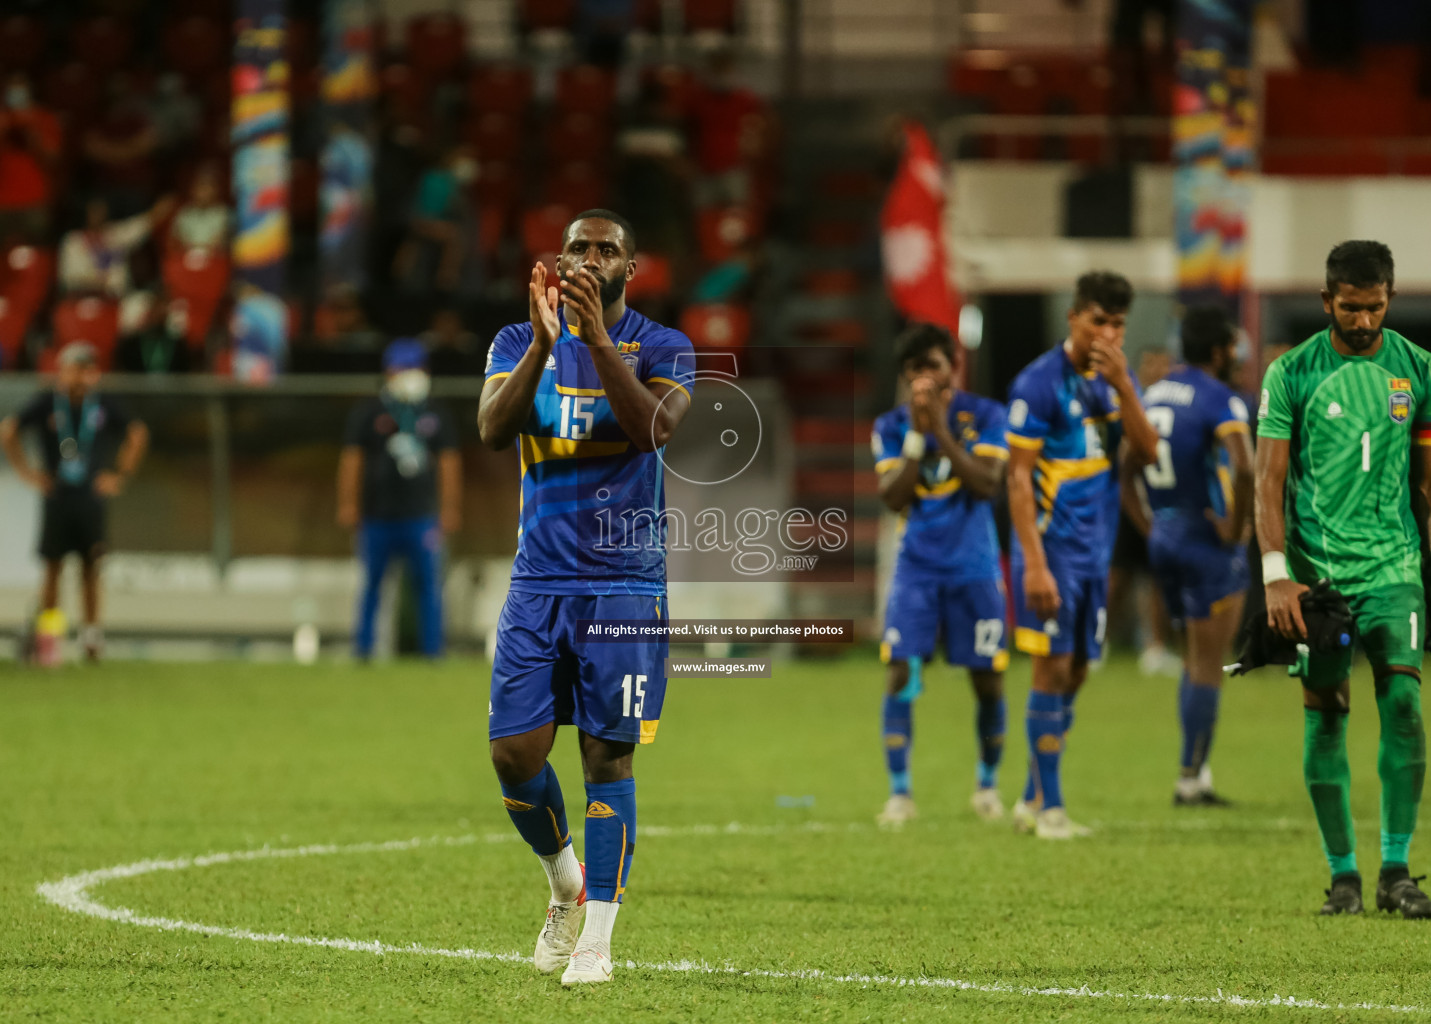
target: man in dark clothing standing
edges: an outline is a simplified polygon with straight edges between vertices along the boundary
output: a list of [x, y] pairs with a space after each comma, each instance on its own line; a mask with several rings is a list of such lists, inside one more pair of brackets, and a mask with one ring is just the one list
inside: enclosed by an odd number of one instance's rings
[[[118, 495], [137, 467], [149, 442], [145, 424], [130, 417], [109, 397], [98, 392], [100, 372], [94, 347], [78, 341], [64, 348], [57, 357], [58, 377], [55, 389], [39, 393], [16, 414], [0, 422], [0, 442], [20, 478], [40, 492], [44, 499], [39, 553], [46, 564], [41, 599], [42, 611], [57, 608], [59, 580], [65, 556], [73, 552], [81, 558], [84, 627], [81, 638], [88, 659], [98, 659], [103, 645], [99, 621], [99, 563], [105, 551], [107, 500]], [[42, 454], [42, 469], [34, 468], [26, 454], [21, 435], [28, 430], [37, 436]]]
[[435, 658], [443, 652], [441, 561], [445, 535], [460, 527], [461, 463], [455, 426], [448, 412], [428, 402], [427, 349], [416, 339], [401, 339], [390, 344], [384, 354], [385, 383], [380, 395], [361, 404], [350, 414], [338, 472], [338, 525], [357, 530], [357, 546], [365, 577], [358, 608], [354, 639], [355, 654], [362, 659], [371, 657], [381, 582], [391, 556], [400, 554], [410, 566], [418, 598], [422, 653]]

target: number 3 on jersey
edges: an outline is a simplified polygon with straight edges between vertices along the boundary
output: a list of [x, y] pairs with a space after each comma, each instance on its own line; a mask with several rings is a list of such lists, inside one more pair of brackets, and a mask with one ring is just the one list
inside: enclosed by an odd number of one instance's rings
[[1176, 475], [1172, 460], [1172, 449], [1168, 439], [1172, 434], [1175, 414], [1175, 410], [1166, 406], [1154, 406], [1146, 409], [1146, 417], [1159, 436], [1156, 449], [1157, 457], [1156, 463], [1146, 466], [1144, 470], [1145, 479], [1148, 486], [1157, 489], [1170, 489], [1176, 485]]
[[595, 419], [595, 398], [588, 396], [568, 396], [562, 396], [560, 404], [561, 417], [559, 437], [571, 439], [585, 439], [590, 437]]

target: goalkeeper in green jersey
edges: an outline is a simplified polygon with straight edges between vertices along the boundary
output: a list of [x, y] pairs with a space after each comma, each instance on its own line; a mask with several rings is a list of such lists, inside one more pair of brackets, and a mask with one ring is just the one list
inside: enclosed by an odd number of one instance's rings
[[[1347, 241], [1328, 255], [1323, 303], [1332, 325], [1279, 358], [1267, 369], [1261, 393], [1256, 464], [1256, 513], [1269, 625], [1289, 638], [1306, 639], [1299, 595], [1323, 577], [1348, 599], [1360, 643], [1372, 665], [1380, 726], [1381, 832], [1382, 862], [1376, 895], [1377, 907], [1413, 918], [1431, 917], [1431, 902], [1408, 872], [1408, 854], [1425, 777], [1425, 741], [1419, 688], [1425, 620], [1419, 526], [1431, 505], [1431, 356], [1382, 324], [1393, 292], [1394, 270], [1390, 249], [1374, 241]], [[1350, 774], [1346, 746], [1351, 649], [1341, 654], [1308, 654], [1302, 672], [1305, 714], [1304, 772], [1333, 879], [1322, 914], [1357, 913], [1363, 908], [1349, 798]]]

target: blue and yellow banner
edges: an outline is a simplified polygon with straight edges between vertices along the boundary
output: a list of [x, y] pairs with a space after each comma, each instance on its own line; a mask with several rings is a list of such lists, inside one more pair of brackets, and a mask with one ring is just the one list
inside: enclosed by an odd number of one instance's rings
[[1178, 73], [1174, 98], [1173, 153], [1175, 164], [1175, 209], [1180, 304], [1187, 305], [1220, 303], [1237, 319], [1244, 285], [1244, 236], [1249, 193], [1247, 177], [1251, 167], [1254, 109], [1248, 83], [1253, 0], [1180, 0], [1178, 27]]
[[320, 239], [321, 279], [325, 289], [338, 283], [362, 287], [366, 277], [367, 241], [371, 216], [374, 157], [371, 104], [377, 84], [374, 68], [372, 17], [368, 0], [324, 0], [322, 104], [326, 137], [321, 159], [320, 202]]
[[270, 379], [282, 369], [287, 347], [287, 316], [284, 298], [285, 265], [289, 252], [289, 113], [288, 68], [284, 55], [285, 25], [283, 0], [236, 0], [235, 55], [232, 71], [232, 175], [237, 217], [232, 253], [235, 300], [232, 324], [234, 376], [256, 384]]

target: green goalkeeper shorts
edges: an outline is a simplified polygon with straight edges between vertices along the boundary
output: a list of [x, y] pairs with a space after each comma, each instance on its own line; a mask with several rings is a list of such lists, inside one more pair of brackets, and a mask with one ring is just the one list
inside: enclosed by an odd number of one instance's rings
[[[1392, 666], [1408, 668], [1420, 673], [1425, 636], [1425, 605], [1422, 587], [1416, 584], [1401, 584], [1347, 597], [1355, 624], [1355, 639], [1366, 653], [1375, 677], [1380, 678]], [[1307, 670], [1303, 677], [1305, 687], [1315, 690], [1332, 689], [1350, 677], [1352, 648], [1348, 647], [1339, 654], [1310, 654], [1307, 659]]]

